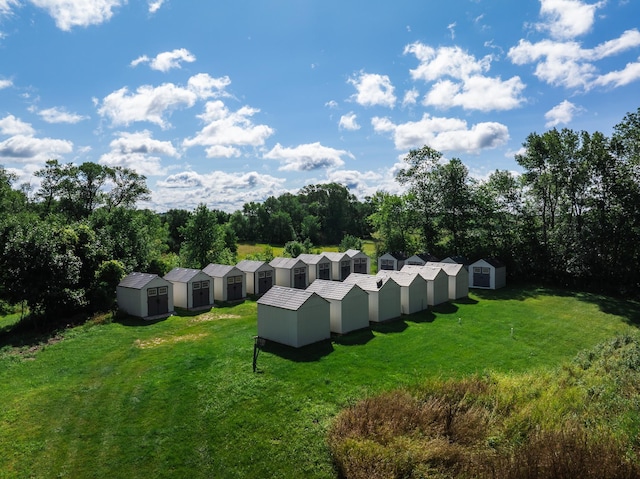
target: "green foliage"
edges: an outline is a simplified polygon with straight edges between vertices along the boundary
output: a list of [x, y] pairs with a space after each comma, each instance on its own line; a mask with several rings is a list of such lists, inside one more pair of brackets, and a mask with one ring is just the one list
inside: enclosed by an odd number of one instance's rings
[[218, 223], [218, 216], [216, 212], [208, 209], [206, 205], [200, 204], [189, 218], [186, 225], [181, 231], [185, 239], [183, 242], [180, 255], [186, 267], [203, 268], [210, 263], [223, 264], [233, 264], [235, 260], [235, 252], [237, 248], [234, 234], [226, 234], [229, 230], [224, 226]]
[[90, 295], [92, 308], [97, 311], [109, 311], [114, 309], [116, 298], [116, 289], [119, 282], [125, 275], [125, 268], [123, 264], [116, 260], [103, 261], [95, 272], [95, 280]]
[[345, 235], [340, 243], [339, 248], [339, 252], [345, 252], [351, 249], [362, 251], [363, 249], [363, 242], [361, 239], [351, 235]]
[[312, 253], [313, 245], [307, 237], [304, 242], [294, 241], [290, 241], [285, 244], [284, 249], [284, 255], [287, 257], [295, 258], [302, 254], [308, 254]]

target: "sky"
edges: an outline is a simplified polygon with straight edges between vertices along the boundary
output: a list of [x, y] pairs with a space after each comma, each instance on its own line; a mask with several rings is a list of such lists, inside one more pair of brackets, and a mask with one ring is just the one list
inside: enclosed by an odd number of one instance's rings
[[640, 106], [640, 0], [450, 0], [445, 2], [422, 0], [236, 0], [0, 0], [0, 165], [18, 176], [18, 182], [36, 191], [40, 181], [34, 174], [49, 158], [78, 165], [86, 161], [133, 169], [147, 178], [152, 200], [139, 205], [160, 212], [173, 208], [193, 209], [200, 203], [232, 213], [244, 204], [287, 192], [295, 193], [308, 184], [340, 182], [361, 200], [377, 191], [403, 192], [394, 178], [409, 151], [427, 145], [443, 153], [443, 161], [459, 157], [474, 178], [483, 179], [497, 169], [522, 172], [514, 158], [530, 133], [563, 128], [611, 134], [612, 128]]

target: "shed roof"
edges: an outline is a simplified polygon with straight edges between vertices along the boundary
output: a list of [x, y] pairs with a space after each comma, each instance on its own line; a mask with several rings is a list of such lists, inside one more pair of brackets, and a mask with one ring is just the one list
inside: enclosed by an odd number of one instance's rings
[[307, 287], [307, 291], [315, 292], [320, 296], [326, 299], [341, 300], [354, 288], [360, 288], [356, 283], [347, 283], [328, 280], [317, 279], [312, 284]]
[[163, 278], [170, 281], [181, 282], [188, 282], [196, 276], [202, 270], [187, 268], [178, 268], [173, 269], [167, 273]]
[[464, 268], [464, 264], [460, 263], [433, 262], [427, 262], [424, 266], [438, 267], [445, 271], [449, 276], [454, 276], [458, 274], [460, 270]]
[[327, 262], [331, 261], [323, 254], [308, 254], [300, 254], [296, 259], [301, 261], [308, 265], [314, 265], [324, 261]]
[[268, 264], [275, 268], [291, 269], [297, 266], [302, 261], [298, 258], [276, 257]]
[[388, 277], [377, 277], [377, 276], [360, 273], [351, 273], [342, 283], [352, 284], [356, 284], [366, 291], [377, 291], [385, 284], [390, 281], [395, 282], [392, 278]]
[[[215, 264], [211, 263], [202, 270], [207, 274], [212, 277], [225, 277], [235, 269], [238, 269], [234, 266], [229, 265]], [[239, 269], [236, 273], [242, 273]]]
[[253, 273], [257, 271], [262, 267], [268, 264], [263, 261], [249, 260], [242, 260], [235, 266], [240, 270], [246, 273]]
[[446, 274], [442, 268], [438, 266], [430, 266], [424, 265], [426, 266], [422, 266], [420, 273], [422, 277], [428, 280], [434, 280], [439, 274], [444, 273]]
[[136, 272], [132, 272], [120, 281], [118, 286], [127, 288], [136, 289], [141, 289], [145, 287], [148, 283], [155, 279], [160, 277], [156, 274], [153, 274]]
[[354, 258], [356, 256], [364, 256], [368, 257], [369, 256], [365, 253], [359, 250], [354, 249], [350, 249], [345, 252], [350, 258]]
[[417, 271], [408, 272], [410, 271], [402, 271], [380, 270], [377, 275], [379, 277], [386, 277], [391, 278], [397, 283], [401, 286], [410, 286], [414, 282], [416, 278], [420, 273]]
[[326, 301], [314, 292], [305, 290], [290, 288], [279, 286], [273, 286], [256, 302], [259, 304], [276, 307], [289, 310], [296, 311], [312, 297], [317, 296]]
[[350, 259], [349, 255], [346, 254], [348, 253], [342, 252], [343, 253], [337, 252], [325, 252], [324, 254], [329, 260], [333, 262], [337, 262], [342, 261], [346, 259]]
[[384, 254], [380, 257], [389, 256], [390, 256], [397, 260], [402, 261], [406, 260], [409, 257], [405, 254], [400, 252], [388, 252]]

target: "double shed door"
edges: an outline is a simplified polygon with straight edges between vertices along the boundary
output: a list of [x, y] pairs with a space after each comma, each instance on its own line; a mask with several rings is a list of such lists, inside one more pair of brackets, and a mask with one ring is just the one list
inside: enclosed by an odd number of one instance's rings
[[354, 273], [358, 273], [365, 274], [367, 273], [367, 260], [364, 258], [355, 258], [354, 261]]
[[243, 295], [243, 276], [242, 275], [238, 276], [231, 276], [227, 277], [227, 301], [233, 301], [242, 299]]
[[147, 288], [147, 308], [148, 306], [147, 315], [150, 316], [155, 316], [169, 313], [168, 298], [168, 286], [163, 286], [161, 287]]
[[273, 271], [259, 271], [258, 274], [258, 288], [256, 294], [263, 294], [267, 292], [271, 288], [273, 284]]
[[490, 288], [490, 281], [491, 273], [490, 268], [486, 267], [473, 267], [473, 282], [474, 286], [479, 287]]
[[192, 283], [192, 307], [196, 308], [204, 306], [208, 306], [210, 303], [210, 280], [204, 281], [196, 281]]
[[306, 289], [307, 285], [307, 272], [305, 266], [300, 268], [294, 268], [294, 283], [293, 287], [297, 289]]

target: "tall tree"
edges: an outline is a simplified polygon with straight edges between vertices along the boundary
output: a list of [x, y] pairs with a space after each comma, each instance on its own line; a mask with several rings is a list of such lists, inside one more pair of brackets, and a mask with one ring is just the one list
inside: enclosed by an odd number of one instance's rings
[[217, 217], [215, 213], [209, 210], [205, 204], [200, 204], [189, 218], [186, 225], [183, 230], [185, 240], [182, 245], [181, 254], [186, 266], [197, 268], [204, 268], [210, 263], [215, 263], [222, 262], [222, 260], [229, 251], [225, 252], [225, 248], [224, 227], [217, 222]]

